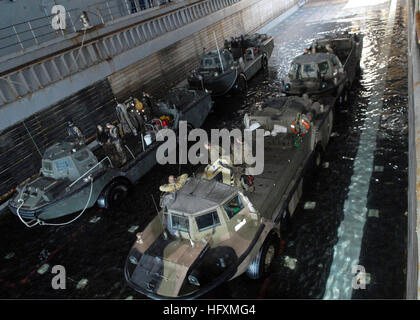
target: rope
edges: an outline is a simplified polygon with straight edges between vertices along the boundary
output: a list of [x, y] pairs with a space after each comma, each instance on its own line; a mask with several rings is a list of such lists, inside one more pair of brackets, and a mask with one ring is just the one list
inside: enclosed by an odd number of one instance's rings
[[20, 205], [17, 210], [17, 215], [21, 221], [26, 227], [31, 228], [39, 224], [39, 225], [58, 226], [63, 226], [71, 223], [78, 219], [84, 213], [88, 206], [89, 202], [90, 202], [93, 191], [93, 178], [90, 176], [89, 178], [91, 182], [90, 191], [88, 199], [82, 211], [76, 217], [69, 221], [62, 223], [48, 223], [41, 220], [39, 218], [29, 221], [29, 223], [25, 222], [19, 213], [20, 208], [23, 206], [24, 202], [23, 198], [18, 199], [18, 203], [20, 203]]

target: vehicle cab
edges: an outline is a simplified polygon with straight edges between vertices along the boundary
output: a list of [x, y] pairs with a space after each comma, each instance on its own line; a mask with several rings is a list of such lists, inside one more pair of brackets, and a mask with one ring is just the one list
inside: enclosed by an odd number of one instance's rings
[[61, 142], [55, 144], [46, 150], [42, 160], [42, 165], [41, 172], [46, 177], [57, 179], [64, 179], [66, 178], [72, 181], [76, 180], [96, 165], [98, 164], [98, 160], [87, 146], [82, 146], [67, 142]]
[[205, 53], [201, 56], [200, 62], [200, 66], [198, 70], [199, 74], [211, 74], [216, 77], [224, 71], [231, 69], [233, 67], [234, 61], [232, 54], [228, 50], [224, 50], [216, 51], [216, 50]]
[[208, 180], [191, 178], [184, 187], [176, 193], [176, 198], [164, 201], [164, 220], [168, 230], [171, 235], [196, 242], [204, 240], [209, 241], [215, 244], [219, 242], [223, 239], [227, 239], [226, 235], [233, 231], [237, 231], [243, 226], [237, 226], [243, 219], [253, 220], [257, 219], [258, 214], [246, 196], [233, 187], [220, 183], [215, 180]]
[[315, 53], [311, 54], [304, 54], [295, 58], [291, 64], [287, 79], [284, 82], [284, 92], [302, 93], [313, 90], [324, 90], [336, 86], [344, 79], [345, 75], [343, 67], [336, 55], [328, 53]]
[[256, 255], [261, 244], [260, 235], [264, 226], [259, 214], [253, 207], [249, 199], [234, 187], [212, 180], [189, 178], [181, 189], [163, 195], [161, 203], [162, 210], [142, 232], [137, 234], [137, 240], [133, 246], [126, 261], [125, 272], [126, 279], [130, 285], [138, 291], [152, 298], [186, 298], [196, 297], [203, 294], [218, 284], [244, 272], [249, 262], [246, 258], [251, 259]]

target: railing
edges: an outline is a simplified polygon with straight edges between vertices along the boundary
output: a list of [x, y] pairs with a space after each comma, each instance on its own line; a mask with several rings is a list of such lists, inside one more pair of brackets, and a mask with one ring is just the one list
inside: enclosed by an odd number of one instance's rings
[[86, 12], [91, 26], [102, 25], [128, 15], [173, 2], [172, 0], [104, 0], [90, 5], [85, 8], [77, 8], [66, 10], [65, 14], [66, 20], [66, 29], [62, 29], [54, 30], [51, 23], [56, 15], [54, 14], [5, 27], [0, 29], [0, 56], [17, 51], [26, 49], [32, 46], [75, 32], [83, 30], [83, 22], [79, 19], [84, 10]]

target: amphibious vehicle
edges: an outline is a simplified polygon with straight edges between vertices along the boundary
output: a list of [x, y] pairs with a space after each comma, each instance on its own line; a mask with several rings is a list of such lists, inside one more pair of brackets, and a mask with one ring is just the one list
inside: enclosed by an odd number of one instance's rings
[[242, 92], [246, 91], [247, 85], [247, 81], [255, 75], [259, 70], [268, 68], [268, 60], [272, 53], [274, 45], [274, 41], [272, 37], [265, 34], [255, 34], [251, 35], [245, 35], [225, 40], [223, 49], [204, 52], [200, 60], [200, 67], [190, 73], [187, 79], [190, 87], [200, 89], [207, 89], [211, 91], [214, 96], [224, 95], [232, 89], [236, 89]]
[[96, 140], [93, 144], [86, 145], [68, 141], [57, 142], [46, 150], [42, 159], [42, 166], [39, 174], [22, 185], [18, 187], [15, 195], [9, 202], [9, 207], [28, 227], [33, 225], [81, 211], [92, 206], [97, 202], [100, 207], [107, 208], [113, 206], [124, 198], [130, 185], [135, 183], [157, 163], [156, 152], [159, 145], [164, 143], [155, 139], [160, 129], [169, 128], [176, 129], [180, 120], [186, 121], [193, 127], [200, 127], [206, 118], [212, 107], [211, 94], [205, 91], [178, 89], [173, 89], [166, 97], [154, 102], [146, 95], [146, 99], [140, 100], [132, 98], [117, 106], [117, 113], [119, 120], [118, 127], [123, 135], [122, 144], [126, 158], [126, 162], [121, 162], [117, 152], [109, 145], [99, 145]]
[[315, 40], [305, 53], [293, 59], [288, 75], [282, 82], [281, 91], [288, 95], [301, 95], [305, 93], [311, 96], [317, 96], [325, 94], [329, 94], [347, 100], [348, 91], [357, 75], [360, 73], [360, 62], [363, 38], [360, 34], [341, 33], [328, 36], [322, 39]]
[[281, 227], [294, 212], [302, 192], [303, 181], [306, 170], [311, 167], [311, 163], [320, 164], [320, 157], [329, 140], [333, 122], [332, 106], [335, 100], [332, 96], [315, 102], [306, 97], [283, 97], [267, 101], [262, 108], [251, 115], [243, 117], [245, 130], [264, 130], [264, 172], [260, 175], [254, 176], [253, 188], [241, 188], [239, 179], [223, 178], [224, 174], [233, 174], [226, 161], [220, 162], [222, 178], [218, 180], [217, 163], [207, 166], [205, 174], [199, 177], [189, 177], [185, 174], [179, 177], [176, 184], [161, 186], [162, 195], [160, 203], [161, 209], [158, 214], [143, 231], [137, 234], [137, 238], [128, 255], [125, 266], [125, 277], [129, 285], [139, 292], [154, 299], [175, 298], [197, 298], [222, 283], [245, 273], [254, 280], [266, 276], [270, 270], [271, 262], [278, 252]]

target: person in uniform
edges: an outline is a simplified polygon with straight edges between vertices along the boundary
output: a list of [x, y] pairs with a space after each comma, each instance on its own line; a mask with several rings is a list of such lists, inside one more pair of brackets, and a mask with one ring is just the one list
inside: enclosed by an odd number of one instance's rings
[[107, 122], [106, 126], [108, 130], [108, 139], [107, 143], [111, 143], [114, 146], [118, 156], [117, 159], [120, 163], [122, 166], [127, 160], [127, 158], [122, 146], [122, 144], [118, 129], [117, 127]]
[[171, 174], [168, 178], [168, 184], [161, 185], [159, 188], [161, 192], [174, 192], [182, 188], [182, 186], [186, 183], [188, 176], [188, 174], [182, 174], [176, 178], [172, 175]]
[[96, 138], [99, 144], [99, 145], [103, 146], [107, 141], [107, 135], [102, 125], [100, 124], [98, 124], [96, 130]]
[[68, 121], [67, 126], [67, 133], [70, 140], [75, 143], [78, 144], [82, 145], [85, 144], [85, 138], [81, 131], [72, 121]]
[[332, 54], [334, 54], [334, 50], [333, 50], [331, 42], [329, 42], [326, 46], [327, 53]]

